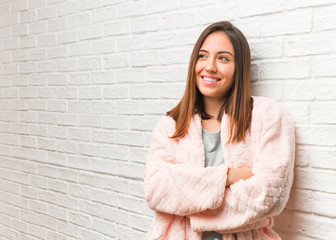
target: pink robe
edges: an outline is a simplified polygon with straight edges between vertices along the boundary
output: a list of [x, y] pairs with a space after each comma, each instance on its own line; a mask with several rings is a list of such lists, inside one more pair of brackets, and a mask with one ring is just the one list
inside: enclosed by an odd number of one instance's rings
[[[200, 240], [203, 231], [216, 231], [222, 234], [224, 240], [233, 240], [232, 233], [237, 233], [238, 240], [247, 240], [280, 239], [279, 235], [272, 230], [273, 222], [273, 217], [281, 213], [287, 203], [293, 180], [295, 141], [294, 126], [288, 115], [277, 102], [271, 99], [262, 97], [253, 97], [254, 103], [251, 126], [246, 135], [245, 140], [235, 144], [226, 144], [228, 137], [228, 117], [224, 114], [221, 125], [221, 138], [225, 163], [217, 167], [204, 168], [205, 159], [200, 115], [196, 115], [192, 118], [187, 135], [179, 140], [170, 139], [175, 130], [175, 121], [171, 118], [166, 116], [161, 119], [153, 131], [151, 144], [146, 163], [144, 185], [145, 198], [149, 207], [155, 211], [155, 218], [147, 236], [147, 240]], [[251, 167], [254, 175], [250, 178], [225, 187], [227, 176], [227, 169], [233, 167]]]

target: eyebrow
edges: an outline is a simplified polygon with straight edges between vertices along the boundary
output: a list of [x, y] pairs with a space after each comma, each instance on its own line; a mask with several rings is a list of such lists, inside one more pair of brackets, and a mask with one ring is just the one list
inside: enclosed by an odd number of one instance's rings
[[[232, 53], [228, 51], [220, 51], [216, 53], [218, 54], [227, 53], [231, 55], [233, 56], [231, 57], [234, 57]], [[201, 49], [200, 48], [199, 52], [204, 52], [209, 53], [207, 50]]]

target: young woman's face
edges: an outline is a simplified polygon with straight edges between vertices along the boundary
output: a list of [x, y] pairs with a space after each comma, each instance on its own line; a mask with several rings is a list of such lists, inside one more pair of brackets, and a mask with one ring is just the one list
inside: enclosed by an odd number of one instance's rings
[[219, 100], [224, 100], [227, 96], [233, 84], [234, 78], [235, 66], [234, 53], [234, 49], [227, 35], [223, 32], [215, 32], [207, 36], [202, 45], [200, 49], [198, 59], [195, 67], [196, 79], [196, 84], [200, 92], [203, 94], [204, 98], [215, 98]]

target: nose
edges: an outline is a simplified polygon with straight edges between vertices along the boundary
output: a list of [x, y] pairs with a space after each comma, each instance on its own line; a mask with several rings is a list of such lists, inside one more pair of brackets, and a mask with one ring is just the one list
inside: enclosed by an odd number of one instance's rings
[[217, 71], [215, 59], [211, 58], [209, 58], [207, 64], [205, 68], [206, 71], [211, 72], [215, 72]]

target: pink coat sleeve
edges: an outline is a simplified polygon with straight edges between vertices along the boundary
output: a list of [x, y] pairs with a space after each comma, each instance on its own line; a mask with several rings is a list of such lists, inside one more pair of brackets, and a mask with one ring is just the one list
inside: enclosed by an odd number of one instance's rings
[[169, 138], [172, 134], [175, 127], [171, 118], [163, 117], [154, 130], [152, 135], [152, 139], [149, 152], [147, 156], [144, 181], [144, 188], [145, 198], [150, 208], [157, 211], [182, 216], [188, 215], [210, 209], [218, 208], [223, 203], [227, 174], [227, 166], [223, 165], [215, 168], [208, 168], [198, 167], [176, 162], [175, 155], [177, 141]]
[[255, 147], [255, 157], [252, 169], [254, 176], [246, 180], [242, 180], [230, 186], [225, 192], [225, 197], [221, 206], [217, 209], [194, 214], [190, 216], [191, 226], [194, 231], [216, 230], [222, 233], [238, 232], [253, 229], [261, 223], [259, 220], [270, 221], [267, 217], [278, 215], [284, 208], [288, 199], [293, 180], [295, 143], [294, 126], [287, 114], [283, 112], [279, 105], [272, 106], [272, 113], [264, 112], [263, 116], [261, 132], [252, 134], [256, 140]]

